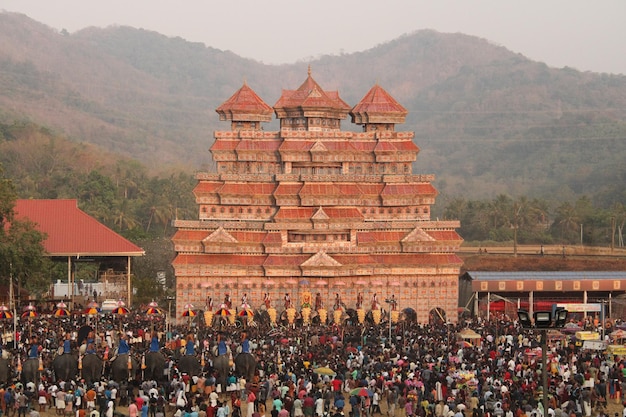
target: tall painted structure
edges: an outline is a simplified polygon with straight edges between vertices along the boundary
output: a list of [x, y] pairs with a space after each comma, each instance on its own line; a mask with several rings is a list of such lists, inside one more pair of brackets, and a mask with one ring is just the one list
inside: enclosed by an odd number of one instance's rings
[[[246, 83], [216, 110], [221, 120], [230, 122], [230, 130], [215, 132], [215, 141], [211, 150], [218, 172], [197, 174], [198, 183], [194, 191], [199, 211], [199, 220], [176, 220], [177, 232], [173, 239], [177, 255], [174, 261], [179, 314], [187, 302], [204, 309], [209, 298], [218, 306], [227, 295], [237, 306], [244, 295], [253, 309], [261, 305], [268, 295], [278, 311], [283, 310], [285, 297], [291, 299], [296, 307], [310, 293], [330, 309], [337, 298], [350, 309], [363, 299], [362, 309], [369, 310], [376, 300], [384, 306], [386, 300], [395, 302], [398, 310], [414, 309], [419, 323], [435, 317], [457, 322], [459, 272], [462, 262], [456, 254], [462, 240], [456, 232], [460, 222], [431, 220], [430, 210], [438, 193], [432, 185], [434, 175], [414, 175], [411, 169], [419, 150], [413, 142], [414, 133], [396, 131], [396, 125], [404, 123], [407, 111], [380, 86], [376, 84], [353, 109], [341, 99], [337, 91], [324, 91], [308, 71], [308, 77], [297, 90], [285, 90], [272, 109]], [[273, 132], [263, 131], [261, 124], [271, 120], [273, 112], [278, 118], [281, 130]], [[363, 126], [360, 132], [341, 130], [341, 124], [349, 115], [353, 124]]]

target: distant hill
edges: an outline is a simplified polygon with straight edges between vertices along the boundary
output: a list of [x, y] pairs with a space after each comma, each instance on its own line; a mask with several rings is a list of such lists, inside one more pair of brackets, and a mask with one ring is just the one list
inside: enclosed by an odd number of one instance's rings
[[[296, 89], [305, 78], [310, 63], [314, 77], [325, 89], [337, 89], [348, 104], [355, 105], [375, 82], [382, 86], [410, 111], [407, 122], [398, 129], [416, 131], [416, 142], [421, 150], [414, 172], [437, 174], [436, 186], [443, 197], [489, 198], [501, 193], [567, 200], [586, 194], [603, 204], [626, 200], [623, 188], [626, 171], [626, 77], [551, 68], [482, 39], [465, 35], [420, 31], [358, 53], [330, 56], [289, 65], [267, 65], [200, 44], [128, 27], [90, 28], [72, 34], [60, 33], [21, 14], [0, 13], [0, 122], [27, 119], [67, 135], [72, 141], [96, 144], [109, 151], [132, 157], [151, 167], [183, 167], [189, 171], [208, 168], [213, 131], [229, 127], [219, 121], [214, 109], [246, 81], [269, 105], [273, 105], [283, 89]], [[360, 130], [346, 119], [343, 129]], [[265, 128], [277, 128], [275, 122]]]

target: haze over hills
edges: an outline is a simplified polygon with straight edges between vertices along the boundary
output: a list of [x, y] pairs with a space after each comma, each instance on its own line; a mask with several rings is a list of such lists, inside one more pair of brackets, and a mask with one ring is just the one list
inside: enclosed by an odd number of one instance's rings
[[[58, 32], [23, 15], [0, 12], [0, 122], [28, 119], [66, 134], [72, 141], [94, 143], [109, 151], [133, 157], [152, 167], [179, 166], [189, 170], [205, 169], [212, 159], [208, 151], [214, 130], [229, 129], [228, 124], [220, 123], [214, 110], [246, 81], [268, 104], [273, 105], [283, 89], [296, 89], [306, 77], [307, 66], [311, 64], [313, 76], [324, 89], [337, 90], [347, 103], [354, 106], [376, 82], [382, 86], [410, 111], [406, 123], [397, 129], [415, 131], [417, 144], [421, 149], [414, 172], [437, 174], [435, 185], [446, 197], [460, 195], [471, 198], [490, 197], [499, 194], [538, 196], [563, 200], [586, 194], [605, 201], [626, 200], [623, 185], [626, 174], [623, 161], [626, 156], [626, 76], [581, 72], [566, 68], [557, 70], [476, 37], [422, 30], [359, 53], [322, 57], [289, 65], [267, 65], [200, 44], [128, 27], [90, 28], [71, 35]], [[342, 128], [352, 130], [361, 129], [345, 120]], [[265, 127], [268, 131], [277, 127], [275, 121]]]

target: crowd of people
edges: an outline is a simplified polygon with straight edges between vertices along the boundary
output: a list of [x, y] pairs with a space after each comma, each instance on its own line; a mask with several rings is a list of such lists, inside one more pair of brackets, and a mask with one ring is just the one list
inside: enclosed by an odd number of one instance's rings
[[[79, 316], [60, 319], [48, 316], [20, 322], [16, 340], [3, 340], [2, 351], [12, 354], [14, 363], [36, 356], [43, 362], [40, 381], [20, 381], [18, 374], [0, 388], [1, 409], [7, 417], [52, 413], [69, 417], [113, 417], [119, 413], [133, 417], [243, 417], [312, 417], [369, 417], [386, 414], [390, 417], [574, 417], [607, 416], [610, 409], [622, 411], [626, 388], [626, 372], [622, 358], [602, 350], [585, 350], [567, 336], [557, 337], [550, 341], [548, 355], [548, 409], [544, 411], [540, 344], [540, 333], [521, 328], [515, 318], [492, 314], [489, 321], [478, 318], [461, 318], [457, 324], [443, 323], [422, 324], [402, 322], [393, 325], [347, 322], [336, 325], [287, 325], [268, 328], [249, 326], [241, 338], [242, 329], [227, 327], [217, 329], [203, 325], [199, 319], [165, 330], [163, 319], [132, 313], [126, 317], [98, 317], [99, 321]], [[80, 375], [69, 381], [57, 381], [47, 362], [56, 354], [75, 353], [83, 328], [93, 329], [92, 335], [96, 354], [112, 357], [121, 340], [126, 340], [131, 354], [159, 350], [167, 357], [162, 377], [144, 381], [142, 368], [125, 381], [113, 381], [108, 376], [90, 385]], [[257, 360], [257, 369], [251, 381], [230, 372], [224, 385], [219, 385], [211, 351], [219, 339], [237, 353], [242, 344]], [[176, 358], [185, 354], [202, 357], [197, 375], [180, 373]], [[465, 328], [473, 329], [481, 338], [468, 340], [458, 337]], [[590, 328], [599, 324], [590, 319], [581, 319], [580, 326]]]

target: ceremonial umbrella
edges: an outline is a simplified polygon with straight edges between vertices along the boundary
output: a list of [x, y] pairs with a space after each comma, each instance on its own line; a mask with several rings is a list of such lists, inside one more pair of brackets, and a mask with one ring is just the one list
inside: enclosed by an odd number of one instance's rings
[[66, 317], [70, 316], [70, 313], [68, 309], [67, 310], [67, 305], [62, 301], [56, 304], [57, 309], [53, 312], [53, 316], [58, 317]]
[[130, 313], [130, 310], [127, 308], [123, 306], [118, 306], [112, 310], [112, 314], [119, 315], [126, 315]]
[[350, 393], [351, 397], [353, 395], [357, 396], [366, 397], [368, 396], [371, 397], [373, 396], [373, 391], [370, 390], [363, 387], [358, 387], [360, 388], [353, 389]]
[[152, 302], [148, 304], [148, 310], [147, 308], [146, 313], [149, 317], [150, 315], [151, 327], [153, 331], [154, 329], [154, 323], [152, 319], [153, 316], [162, 315], [163, 311], [159, 308], [157, 303], [153, 300]]
[[29, 335], [33, 334], [32, 333], [32, 328], [31, 324], [32, 318], [38, 317], [39, 315], [37, 311], [33, 309], [26, 309], [21, 315], [22, 320], [23, 319], [27, 319], [29, 323]]
[[159, 307], [157, 302], [153, 301], [148, 304], [148, 309], [146, 310], [146, 314], [149, 315], [162, 315], [163, 313], [162, 309], [160, 308]]
[[87, 307], [83, 312], [83, 314], [90, 316], [94, 316], [95, 320], [94, 331], [97, 336], [98, 332], [97, 328], [98, 320], [98, 315], [100, 312], [100, 308], [98, 303], [94, 301], [88, 303]]
[[[125, 303], [122, 301], [118, 301], [118, 306], [111, 311], [112, 314], [115, 315], [119, 317], [126, 315], [130, 313], [129, 309], [125, 307]], [[121, 317], [118, 322], [121, 330], [122, 323], [121, 322]]]
[[221, 308], [217, 310], [215, 314], [218, 316], [230, 316], [231, 314], [230, 310], [229, 310], [225, 308]]
[[68, 309], [64, 308], [58, 308], [54, 311], [53, 315], [56, 317], [66, 317], [70, 316], [70, 313]]
[[325, 366], [321, 366], [323, 367], [314, 368], [313, 371], [315, 373], [321, 375], [335, 376], [336, 374], [336, 372], [330, 368]]
[[252, 310], [250, 309], [243, 309], [238, 312], [238, 316], [243, 317], [252, 317], [254, 314]]
[[0, 305], [0, 319], [11, 319], [13, 318], [13, 314], [12, 313], [7, 306], [3, 305]]
[[86, 315], [92, 315], [90, 316], [96, 315], [100, 312], [99, 308], [95, 307], [87, 307], [84, 311], [83, 313]]
[[[8, 307], [4, 305], [0, 305], [0, 320], [4, 321], [5, 320], [13, 319], [13, 314], [9, 309]], [[4, 333], [4, 323], [2, 326], [2, 333]]]
[[194, 317], [198, 314], [193, 310], [189, 309], [188, 310], [184, 310], [182, 314], [182, 317]]
[[26, 310], [28, 311], [24, 311], [21, 315], [21, 318], [31, 318], [38, 317], [39, 315], [37, 311], [33, 310]]

